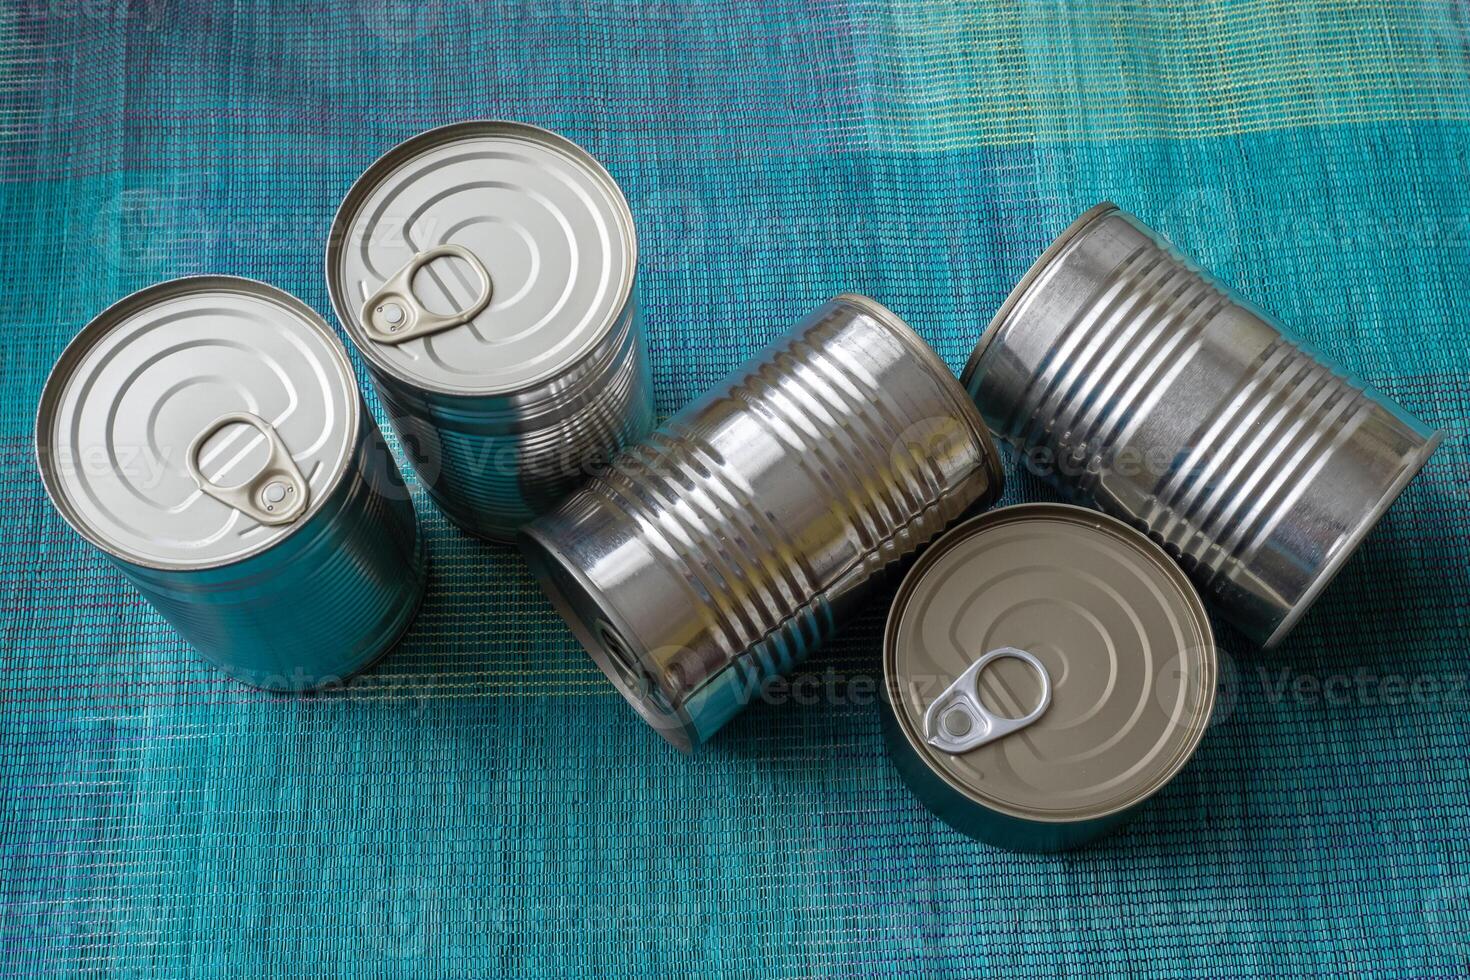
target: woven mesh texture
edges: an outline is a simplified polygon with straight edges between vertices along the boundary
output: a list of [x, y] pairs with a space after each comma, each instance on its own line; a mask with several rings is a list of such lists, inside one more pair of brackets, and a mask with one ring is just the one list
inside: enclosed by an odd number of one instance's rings
[[[0, 10], [0, 241], [7, 317], [0, 345], [0, 636], [0, 976], [548, 976], [603, 972], [672, 976], [717, 965], [728, 976], [897, 975], [1462, 974], [1470, 965], [1470, 649], [1470, 432], [1470, 11], [1455, 2], [992, 3], [975, 0], [610, 0], [306, 2], [15, 0]], [[807, 665], [817, 696], [753, 708], [690, 760], [648, 732], [586, 659], [513, 554], [470, 541], [414, 492], [433, 557], [429, 599], [403, 646], [344, 691], [278, 697], [233, 684], [205, 664], [49, 508], [31, 459], [31, 422], [45, 373], [69, 337], [111, 300], [160, 278], [211, 270], [267, 280], [329, 312], [321, 260], [330, 215], [354, 177], [382, 150], [420, 129], [468, 117], [520, 118], [565, 132], [601, 158], [626, 189], [641, 231], [641, 293], [661, 412], [672, 412], [831, 294], [857, 289], [892, 305], [955, 367], [1034, 255], [1086, 205], [1111, 197], [1352, 370], [1450, 433], [1444, 446], [1295, 635], [1267, 656], [1221, 626], [1227, 678], [1217, 721], [1192, 765], [1123, 832], [1069, 856], [1006, 855], [957, 835], [920, 808], [887, 763], [870, 692], [886, 596]], [[1016, 474], [1007, 502], [1050, 495]]]

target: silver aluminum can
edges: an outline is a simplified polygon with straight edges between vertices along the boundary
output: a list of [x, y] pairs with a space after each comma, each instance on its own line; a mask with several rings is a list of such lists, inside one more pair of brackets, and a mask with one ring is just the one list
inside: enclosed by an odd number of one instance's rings
[[238, 680], [273, 690], [305, 690], [343, 681], [391, 648], [413, 619], [425, 586], [425, 556], [410, 498], [362, 400], [345, 350], [325, 322], [300, 301], [268, 285], [233, 277], [201, 276], [160, 283], [121, 300], [90, 322], [65, 349], [44, 387], [37, 418], [37, 455], [43, 481], [54, 507], [81, 536], [101, 550], [198, 651]]
[[758, 694], [767, 679], [792, 671], [835, 628], [881, 572], [910, 555], [971, 507], [989, 505], [1002, 490], [1003, 472], [979, 415], [943, 362], [904, 322], [871, 299], [848, 295], [831, 301], [615, 462], [608, 472], [525, 530], [521, 545], [541, 585], [596, 662], [641, 715], [670, 742], [686, 749], [706, 740]]
[[1358, 384], [1289, 337], [1280, 326], [1193, 265], [1136, 219], [1107, 203], [1085, 213], [1049, 248], [1008, 298], [975, 349], [962, 379], [992, 430], [1077, 502], [1096, 507], [1141, 529], [1180, 561], [1208, 600], [1249, 637], [1269, 648], [1284, 638], [1435, 449], [1442, 435], [1385, 397]]
[[1046, 852], [1081, 846], [1129, 819], [1188, 763], [1210, 724], [1217, 686], [1217, 655], [1205, 608], [1185, 574], [1157, 545], [1121, 522], [1091, 510], [1062, 504], [1032, 504], [995, 509], [953, 528], [927, 549], [908, 573], [892, 605], [883, 646], [884, 726], [891, 759], [914, 792], [937, 816], [971, 836], [1010, 850]]
[[462, 529], [492, 541], [509, 541], [521, 525], [558, 502], [606, 465], [619, 448], [646, 435], [655, 421], [650, 373], [634, 300], [637, 241], [631, 212], [616, 182], [591, 155], [561, 136], [519, 122], [475, 121], [441, 127], [410, 138], [374, 163], [353, 185], [336, 215], [326, 254], [326, 275], [334, 310], [361, 354], [413, 466], [444, 513]]

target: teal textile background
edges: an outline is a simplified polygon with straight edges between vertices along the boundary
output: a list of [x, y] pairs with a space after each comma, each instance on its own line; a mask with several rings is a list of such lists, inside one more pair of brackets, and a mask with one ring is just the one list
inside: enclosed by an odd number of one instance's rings
[[[1463, 975], [1470, 967], [1470, 537], [1470, 6], [1285, 0], [1040, 3], [969, 0], [385, 0], [378, 2], [7, 0], [0, 12], [0, 244], [6, 317], [0, 339], [0, 637], [0, 976], [459, 976], [722, 973], [731, 976]], [[751, 709], [695, 759], [680, 757], [643, 727], [586, 659], [512, 554], [467, 540], [414, 493], [434, 558], [429, 600], [403, 646], [344, 691], [279, 697], [235, 685], [205, 665], [48, 507], [31, 461], [30, 424], [44, 375], [68, 338], [110, 301], [160, 278], [212, 270], [269, 280], [328, 314], [322, 242], [337, 200], [371, 158], [414, 131], [468, 117], [520, 118], [566, 132], [601, 158], [626, 189], [642, 235], [641, 293], [662, 412], [672, 412], [825, 298], [851, 288], [888, 302], [959, 368], [982, 326], [1044, 244], [1088, 204], [1111, 197], [1361, 376], [1450, 432], [1444, 446], [1301, 629], [1276, 653], [1260, 654], [1222, 625], [1226, 667], [1219, 718], [1194, 763], [1125, 831], [1069, 856], [1012, 856], [962, 838], [925, 813], [891, 771], [861, 679], [875, 670], [884, 599], [808, 664], [817, 696]], [[1030, 479], [1014, 476], [1007, 501], [1050, 496]]]

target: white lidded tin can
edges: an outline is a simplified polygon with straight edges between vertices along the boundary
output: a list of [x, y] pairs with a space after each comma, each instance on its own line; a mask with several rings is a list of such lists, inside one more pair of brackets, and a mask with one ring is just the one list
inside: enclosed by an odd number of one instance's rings
[[345, 350], [321, 317], [290, 295], [256, 281], [202, 275], [153, 285], [116, 303], [89, 323], [66, 348], [45, 384], [38, 412], [36, 436], [39, 469], [52, 503], [74, 529], [105, 554], [196, 649], [238, 680], [273, 690], [305, 690], [342, 681], [389, 650], [412, 621], [425, 587], [425, 558], [411, 501], [360, 395]]
[[831, 301], [615, 462], [608, 472], [525, 529], [521, 545], [541, 585], [587, 650], [628, 701], [666, 740], [687, 749], [707, 739], [760, 693], [765, 680], [789, 672], [832, 632], [884, 570], [911, 555], [968, 509], [989, 505], [1002, 490], [1003, 472], [979, 415], [943, 362], [904, 322], [871, 299], [848, 295]]
[[1205, 609], [1186, 575], [1158, 546], [1120, 521], [1084, 508], [1058, 504], [1033, 504], [995, 509], [953, 528], [926, 550], [907, 575], [891, 607], [883, 648], [885, 734], [894, 764], [918, 797], [942, 819], [971, 836], [1011, 850], [1047, 852], [1081, 846], [1124, 822], [1186, 766], [1208, 728], [1216, 696], [1218, 659]]
[[631, 212], [616, 182], [590, 154], [561, 136], [520, 122], [474, 121], [441, 127], [410, 138], [374, 163], [351, 187], [336, 216], [325, 256], [331, 301], [352, 342], [364, 356], [384, 405], [418, 474], [444, 513], [461, 528], [491, 541], [509, 541], [521, 525], [552, 506], [606, 465], [620, 447], [645, 435], [653, 426], [652, 387], [634, 299], [637, 241]]
[[992, 430], [1074, 499], [1129, 522], [1179, 559], [1205, 597], [1250, 637], [1270, 648], [1288, 633], [1435, 449], [1441, 434], [1383, 396], [1358, 385], [1290, 338], [1281, 327], [1197, 268], [1133, 217], [1106, 203], [1083, 214], [1042, 256], [1006, 301], [975, 349], [962, 379]]

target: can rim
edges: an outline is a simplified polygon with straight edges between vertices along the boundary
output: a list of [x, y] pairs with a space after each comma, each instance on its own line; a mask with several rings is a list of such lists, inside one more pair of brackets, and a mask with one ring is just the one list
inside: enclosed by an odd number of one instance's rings
[[954, 404], [981, 445], [993, 488], [981, 506], [985, 505], [998, 499], [1004, 491], [1005, 471], [991, 433], [976, 405], [945, 362], [911, 325], [882, 303], [863, 294], [848, 292], [837, 295], [831, 302], [853, 306], [869, 314], [873, 319], [886, 327], [930, 367], [931, 371], [950, 392]]
[[[622, 638], [637, 636], [612, 606], [604, 600], [602, 590], [547, 537], [531, 525], [517, 533], [516, 542], [534, 577], [560, 617], [589, 656], [617, 691], [647, 725], [666, 741], [682, 752], [690, 754], [698, 740], [693, 721], [685, 710], [669, 699], [673, 713], [657, 710], [647, 697], [630, 687], [625, 676], [563, 589], [554, 571], [566, 574], [597, 608], [598, 612]], [[669, 693], [661, 679], [649, 671], [643, 671], [645, 681], [658, 685], [667, 697]]]
[[981, 361], [1016, 307], [1031, 290], [1036, 281], [1089, 226], [1105, 216], [1122, 211], [1116, 204], [1106, 200], [1092, 206], [1072, 222], [1039, 256], [1008, 295], [977, 342], [960, 376], [961, 384], [970, 392], [979, 370]]
[[37, 407], [33, 446], [37, 468], [50, 504], [74, 531], [105, 554], [133, 566], [164, 571], [191, 572], [235, 566], [277, 546], [302, 529], [336, 491], [353, 465], [351, 451], [344, 456], [344, 461], [322, 491], [314, 493], [301, 517], [279, 534], [226, 559], [195, 562], [168, 562], [127, 552], [102, 540], [85, 522], [76, 517], [55, 477], [50, 431], [60, 395], [78, 362], [101, 340], [127, 318], [170, 298], [213, 289], [233, 289], [264, 296], [296, 312], [309, 326], [320, 331], [355, 397], [349, 398], [349, 422], [345, 444], [355, 446], [359, 438], [364, 408], [353, 369], [344, 345], [322, 316], [294, 295], [268, 283], [239, 275], [201, 274], [174, 278], [145, 286], [117, 300], [95, 315], [66, 345], [47, 375]]
[[[415, 389], [453, 397], [507, 396], [539, 388], [603, 341], [625, 315], [634, 290], [638, 260], [638, 235], [631, 208], [619, 183], [593, 154], [566, 136], [537, 125], [516, 120], [485, 118], [461, 121], [427, 129], [398, 142], [378, 156], [353, 182], [337, 209], [329, 227], [324, 258], [324, 274], [333, 311], [355, 349], [366, 359], [372, 371]], [[377, 345], [363, 335], [355, 313], [339, 294], [334, 270], [342, 255], [344, 241], [364, 202], [386, 176], [408, 160], [433, 148], [468, 138], [492, 136], [509, 132], [530, 136], [569, 155], [607, 185], [612, 202], [627, 235], [629, 245], [622, 289], [613, 314], [574, 354], [530, 379], [512, 386], [490, 385], [479, 386], [442, 384], [425, 380], [402, 369], [376, 349]]]
[[1352, 532], [1339, 541], [1311, 584], [1263, 642], [1262, 650], [1275, 649], [1294, 628], [1331, 584], [1400, 495], [1419, 473], [1442, 442], [1445, 433], [1444, 429], [1435, 429], [1415, 456], [1407, 463], [1391, 485], [1373, 507], [1364, 513]]
[[[1142, 804], [1167, 786], [1192, 759], [1210, 723], [1215, 704], [1218, 672], [1218, 649], [1203, 601], [1187, 575], [1157, 544], [1125, 522], [1089, 508], [1068, 504], [1044, 502], [1012, 505], [989, 511], [957, 524], [926, 549], [905, 576], [891, 604], [884, 628], [882, 653], [883, 695], [910, 749], [923, 761], [926, 769], [956, 793], [978, 807], [1028, 822], [1061, 825], [1088, 823], [1116, 816]], [[929, 752], [903, 705], [894, 670], [897, 635], [901, 618], [925, 574], [950, 550], [976, 533], [1007, 521], [1039, 518], [1101, 525], [1137, 547], [1141, 554], [1156, 564], [1180, 589], [1208, 656], [1208, 672], [1204, 683], [1205, 696], [1190, 734], [1169, 764], [1158, 772], [1144, 791], [1102, 809], [1075, 813], [1041, 813], [978, 794], [973, 788], [952, 778], [942, 767], [931, 766]]]

